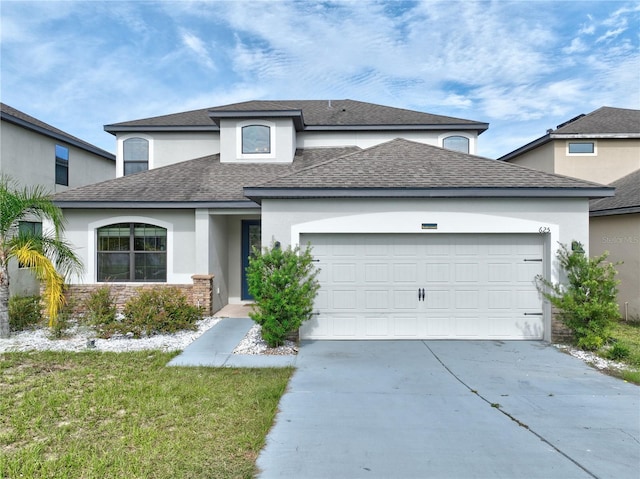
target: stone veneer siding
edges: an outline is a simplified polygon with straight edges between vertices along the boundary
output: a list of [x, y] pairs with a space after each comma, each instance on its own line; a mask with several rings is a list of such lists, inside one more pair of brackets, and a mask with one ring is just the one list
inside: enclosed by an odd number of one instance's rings
[[[204, 316], [209, 316], [213, 314], [212, 307], [212, 299], [213, 275], [192, 275], [193, 284], [184, 284], [148, 283], [144, 284], [126, 283], [104, 283], [69, 285], [66, 288], [66, 294], [67, 300], [72, 306], [74, 313], [82, 312], [82, 306], [86, 299], [95, 291], [106, 286], [110, 288], [112, 295], [115, 299], [117, 311], [122, 312], [127, 301], [131, 298], [135, 296], [141, 291], [169, 287], [178, 288], [184, 293], [188, 300], [192, 305], [202, 307]], [[43, 293], [43, 288], [41, 285], [41, 296]]]
[[551, 343], [562, 343], [564, 344], [571, 343], [574, 341], [574, 336], [572, 331], [559, 319], [556, 308], [552, 308], [551, 335]]

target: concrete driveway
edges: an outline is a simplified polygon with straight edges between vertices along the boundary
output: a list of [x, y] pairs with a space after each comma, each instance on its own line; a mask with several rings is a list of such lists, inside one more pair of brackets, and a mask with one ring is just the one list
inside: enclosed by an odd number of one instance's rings
[[285, 478], [510, 478], [640, 478], [640, 388], [602, 374], [543, 342], [456, 341], [317, 341], [303, 343], [297, 361], [297, 369], [280, 404], [280, 411], [257, 462], [260, 479]]

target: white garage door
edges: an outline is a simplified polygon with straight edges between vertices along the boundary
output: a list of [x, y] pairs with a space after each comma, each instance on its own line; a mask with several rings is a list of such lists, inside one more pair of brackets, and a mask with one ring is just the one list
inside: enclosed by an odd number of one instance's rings
[[317, 314], [300, 329], [300, 336], [305, 339], [543, 339], [542, 299], [535, 286], [534, 276], [542, 274], [543, 258], [542, 236], [538, 235], [492, 234], [481, 235], [445, 234], [308, 234], [301, 237], [301, 244], [311, 243], [313, 255], [321, 271], [318, 277], [321, 287], [315, 303]]

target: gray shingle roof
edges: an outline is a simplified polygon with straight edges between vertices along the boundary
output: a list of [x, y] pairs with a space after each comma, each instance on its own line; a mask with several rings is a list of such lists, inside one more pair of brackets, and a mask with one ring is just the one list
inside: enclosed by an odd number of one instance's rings
[[113, 124], [105, 126], [105, 130], [112, 131], [129, 127], [210, 127], [215, 128], [215, 124], [210, 115], [223, 112], [250, 112], [301, 111], [305, 125], [318, 127], [341, 126], [409, 125], [418, 126], [459, 125], [463, 127], [474, 127], [481, 131], [487, 130], [488, 125], [481, 122], [408, 110], [346, 99], [347, 100], [301, 100], [251, 101], [155, 117]]
[[461, 190], [470, 189], [482, 191], [490, 197], [490, 190], [504, 189], [515, 190], [519, 189], [536, 190], [546, 189], [583, 191], [582, 196], [590, 196], [589, 190], [608, 191], [607, 187], [594, 183], [535, 170], [512, 164], [466, 154], [403, 139], [398, 139], [317, 164], [265, 182], [245, 190], [249, 197], [260, 198], [261, 191], [274, 190], [352, 190], [356, 189], [435, 190]]
[[594, 111], [562, 126], [553, 131], [552, 134], [583, 134], [587, 135], [592, 134], [640, 134], [640, 110], [606, 107], [602, 107]]
[[83, 140], [52, 126], [6, 104], [0, 102], [0, 115], [3, 120], [11, 122], [40, 133], [68, 143], [108, 159], [115, 161], [115, 155], [99, 148]]
[[640, 169], [636, 171], [610, 184], [610, 186], [615, 187], [615, 196], [590, 201], [590, 212], [591, 216], [601, 216], [640, 212]]
[[54, 201], [62, 206], [68, 207], [72, 204], [91, 203], [88, 207], [104, 207], [103, 203], [122, 204], [128, 203], [132, 206], [138, 203], [144, 203], [161, 205], [192, 203], [241, 202], [252, 204], [243, 194], [243, 186], [260, 181], [265, 181], [331, 158], [358, 150], [358, 147], [325, 148], [297, 150], [293, 164], [252, 164], [220, 163], [219, 154], [178, 163], [172, 165], [65, 191], [54, 195]]

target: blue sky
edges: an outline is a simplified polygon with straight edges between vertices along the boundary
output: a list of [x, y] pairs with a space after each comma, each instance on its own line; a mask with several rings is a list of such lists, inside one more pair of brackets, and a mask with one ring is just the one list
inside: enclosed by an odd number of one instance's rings
[[47, 1], [3, 0], [0, 6], [1, 26], [0, 100], [5, 103], [109, 151], [115, 151], [115, 138], [102, 130], [106, 124], [255, 99], [352, 99], [487, 122], [491, 128], [480, 137], [478, 154], [494, 159], [536, 138], [570, 118], [606, 106], [640, 109], [640, 2], [621, 1], [363, 1]]

